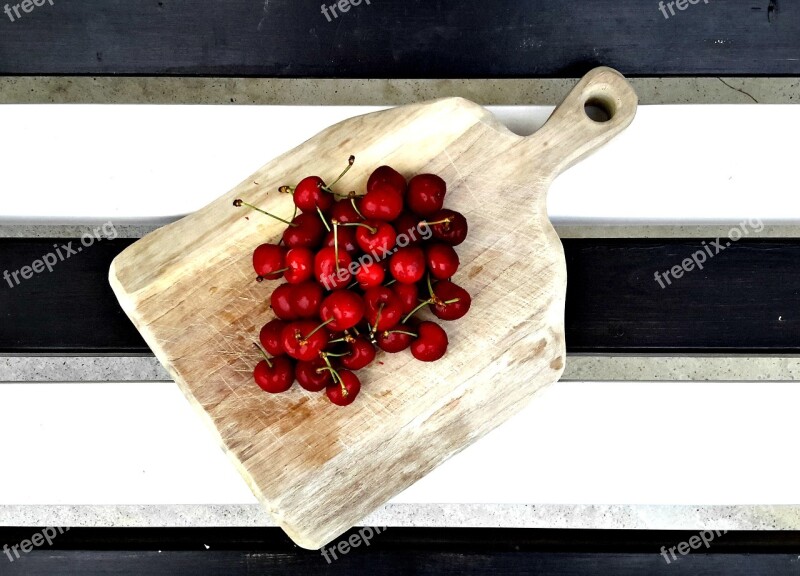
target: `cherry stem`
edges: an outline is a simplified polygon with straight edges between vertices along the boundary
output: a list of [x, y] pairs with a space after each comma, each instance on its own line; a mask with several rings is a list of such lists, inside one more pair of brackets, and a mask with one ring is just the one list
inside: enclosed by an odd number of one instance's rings
[[383, 285], [386, 287], [393, 285], [398, 281], [395, 279], [393, 279]]
[[271, 217], [277, 220], [290, 226], [294, 227], [298, 226], [296, 223], [290, 222], [253, 205], [246, 202], [241, 199], [236, 199], [233, 203], [234, 206], [239, 207], [243, 205], [261, 213]]
[[438, 221], [430, 222], [424, 221], [420, 222], [420, 225], [431, 226], [441, 224], [450, 224], [452, 220], [451, 217], [448, 217]]
[[431, 298], [430, 300], [426, 300], [422, 302], [415, 308], [403, 319], [401, 323], [404, 324], [418, 311], [434, 302]]
[[366, 219], [360, 211], [357, 206], [357, 205], [355, 197], [351, 197], [350, 200], [353, 208], [357, 215], [363, 219]]
[[334, 357], [332, 358], [348, 356], [351, 354], [349, 353], [338, 353], [322, 352], [321, 354], [325, 357]]
[[338, 220], [332, 220], [333, 226], [334, 243], [335, 257], [335, 268], [338, 276], [340, 272], [339, 262], [338, 241]]
[[345, 174], [350, 170], [353, 165], [355, 161], [355, 156], [351, 155], [348, 160], [348, 164], [347, 166], [337, 178], [337, 179], [333, 182], [328, 186], [333, 186], [338, 183]]
[[352, 223], [343, 223], [340, 225], [345, 226], [358, 226], [367, 228], [370, 232], [373, 235], [377, 233], [377, 228], [375, 228], [364, 223], [356, 222]]
[[322, 211], [319, 207], [320, 206], [316, 206], [317, 213], [318, 213], [327, 231], [330, 233], [331, 229], [325, 218], [325, 217]]
[[446, 301], [442, 302], [446, 305], [452, 304], [456, 303], [460, 301], [460, 298], [456, 298]]
[[381, 318], [381, 314], [385, 304], [381, 302], [378, 309], [376, 316], [376, 318], [373, 328], [372, 326], [370, 332], [375, 333], [377, 330], [377, 326], [379, 323]]
[[333, 367], [329, 360], [328, 361], [327, 355], [323, 353], [321, 356], [326, 364], [327, 368], [331, 373], [335, 383], [339, 383], [342, 387], [344, 393], [346, 393], [346, 390], [339, 374]]
[[429, 272], [427, 275], [427, 285], [431, 298], [431, 299], [435, 299], [436, 297], [435, 293], [434, 293], [431, 281], [431, 276]]
[[259, 351], [262, 355], [267, 363], [267, 364], [271, 369], [273, 366], [271, 360], [264, 349], [258, 344], [254, 342], [254, 345]]
[[418, 334], [406, 331], [400, 330], [390, 330], [392, 331], [388, 331], [384, 332], [385, 335], [392, 334], [403, 334], [408, 335], [414, 337], [418, 337]]
[[310, 333], [302, 339], [301, 343], [303, 342], [307, 342], [310, 337], [312, 336], [321, 329], [335, 320], [336, 319], [332, 317], [322, 323], [318, 326]]

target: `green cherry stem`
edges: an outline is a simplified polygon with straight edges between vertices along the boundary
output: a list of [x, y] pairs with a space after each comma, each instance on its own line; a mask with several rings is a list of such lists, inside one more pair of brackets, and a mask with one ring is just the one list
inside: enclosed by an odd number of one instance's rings
[[339, 262], [338, 239], [338, 221], [334, 219], [332, 220], [333, 228], [334, 243], [335, 267], [338, 276], [340, 272]]
[[429, 272], [427, 275], [427, 285], [431, 298], [432, 299], [436, 298], [436, 296], [433, 290], [431, 280], [431, 276]]
[[414, 314], [423, 308], [433, 303], [433, 299], [429, 299], [422, 302], [407, 315], [401, 322], [401, 324], [405, 324]]
[[396, 334], [396, 333], [408, 335], [412, 337], [418, 337], [418, 334], [406, 331], [400, 330], [392, 330], [390, 331], [386, 331], [383, 333], [387, 335], [390, 334]]
[[330, 193], [335, 194], [335, 193], [331, 188], [338, 183], [350, 169], [353, 165], [355, 161], [355, 156], [351, 155], [348, 160], [348, 165], [336, 179], [330, 185], [320, 184], [320, 189], [324, 190]]
[[375, 228], [364, 223], [360, 222], [355, 222], [351, 223], [342, 223], [339, 225], [346, 226], [355, 226], [367, 228], [370, 232], [372, 234], [376, 234], [377, 232], [377, 228]]
[[378, 309], [376, 316], [376, 319], [374, 324], [375, 325], [370, 327], [370, 332], [374, 334], [377, 330], [377, 325], [379, 324], [381, 317], [382, 311], [384, 307], [384, 303], [382, 302], [381, 302]]
[[320, 206], [316, 206], [316, 208], [317, 212], [321, 219], [327, 231], [330, 233], [331, 229], [322, 211], [319, 207]]
[[315, 334], [317, 332], [335, 320], [336, 319], [332, 317], [327, 320], [319, 325], [310, 333], [301, 340], [301, 344], [303, 342], [307, 342], [309, 338]]
[[363, 215], [358, 208], [355, 197], [351, 197], [350, 199], [352, 206], [354, 210], [358, 215], [360, 217], [363, 219], [366, 219]]
[[254, 343], [254, 345], [259, 351], [262, 355], [267, 363], [267, 364], [271, 369], [273, 366], [272, 361], [266, 353], [266, 352], [261, 346], [256, 343]]
[[241, 199], [236, 199], [233, 203], [234, 206], [237, 207], [245, 206], [275, 219], [290, 226], [295, 227], [297, 226], [297, 224], [286, 220], [253, 205], [246, 202]]

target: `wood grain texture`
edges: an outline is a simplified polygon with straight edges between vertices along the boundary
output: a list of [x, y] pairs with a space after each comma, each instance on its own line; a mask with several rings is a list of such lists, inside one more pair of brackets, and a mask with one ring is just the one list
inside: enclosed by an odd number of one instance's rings
[[329, 23], [316, 3], [277, 0], [241, 2], [87, 0], [82, 2], [57, 2], [38, 8], [13, 23], [0, 11], [0, 74], [110, 74], [315, 77], [365, 77], [454, 78], [578, 76], [603, 63], [630, 75], [799, 75], [800, 5], [792, 0], [733, 0], [702, 2], [665, 19], [656, 1], [626, 0], [594, 0], [587, 2], [540, 0], [496, 0], [490, 3], [479, 0], [384, 0], [360, 4]]
[[[153, 233], [128, 248], [111, 263], [110, 280], [122, 306], [165, 367], [212, 426], [253, 491], [295, 542], [308, 549], [322, 546], [439, 464], [515, 414], [538, 389], [557, 380], [564, 369], [565, 347], [563, 326], [566, 273], [562, 246], [546, 215], [546, 193], [552, 178], [628, 126], [636, 111], [636, 96], [620, 74], [601, 67], [584, 77], [538, 133], [526, 138], [512, 134], [486, 110], [466, 100], [454, 98], [388, 110], [344, 121], [269, 163], [229, 193], [194, 214]], [[321, 396], [296, 389], [277, 397], [262, 393], [252, 382], [251, 371], [258, 359], [251, 344], [268, 315], [269, 284], [255, 284], [250, 262], [251, 248], [266, 240], [276, 240], [286, 225], [266, 218], [247, 218], [230, 204], [242, 197], [276, 214], [292, 214], [291, 197], [276, 192], [281, 185], [298, 181], [312, 168], [323, 175], [332, 174], [350, 153], [357, 155], [357, 164], [340, 184], [343, 189], [363, 189], [373, 167], [386, 163], [408, 176], [428, 171], [441, 175], [448, 184], [447, 205], [462, 211], [470, 222], [470, 238], [458, 248], [462, 266], [457, 280], [473, 295], [473, 306], [467, 319], [448, 325], [451, 344], [445, 361], [425, 366], [405, 354], [383, 356], [362, 374], [365, 387], [357, 402], [343, 411]], [[600, 101], [613, 115], [605, 124], [591, 120], [584, 111], [586, 101]]]

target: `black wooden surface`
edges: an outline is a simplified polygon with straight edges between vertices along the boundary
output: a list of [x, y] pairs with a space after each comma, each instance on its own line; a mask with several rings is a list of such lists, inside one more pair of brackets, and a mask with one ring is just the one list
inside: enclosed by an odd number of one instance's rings
[[[800, 534], [796, 532], [731, 532], [714, 537], [710, 544], [667, 564], [660, 551], [695, 537], [699, 532], [666, 531], [485, 529], [412, 529], [391, 527], [371, 539], [369, 547], [360, 546], [328, 563], [319, 551], [299, 550], [277, 529], [72, 529], [55, 538], [53, 546], [39, 548], [10, 563], [0, 554], [0, 574], [11, 576], [50, 576], [55, 574], [172, 575], [343, 575], [363, 574], [470, 575], [512, 574], [549, 575], [677, 575], [782, 576], [800, 571]], [[0, 528], [0, 543], [15, 544], [42, 530], [41, 528]]]
[[630, 75], [800, 75], [800, 3], [794, 0], [713, 0], [692, 5], [665, 20], [656, 0], [437, 0], [365, 0], [329, 22], [321, 11], [321, 2], [290, 0], [254, 0], [250, 2], [170, 0], [54, 0], [16, 18], [0, 12], [0, 74], [179, 75], [302, 77], [518, 77], [579, 76], [599, 64], [613, 66]]
[[[694, 269], [662, 288], [653, 275], [665, 272], [703, 248], [705, 240], [569, 239], [563, 241], [568, 267], [568, 290], [566, 312], [566, 342], [570, 353], [800, 353], [800, 239], [740, 240], [708, 260], [702, 270]], [[0, 277], [0, 353], [33, 354], [125, 354], [150, 353], [147, 347], [120, 309], [106, 279], [112, 258], [133, 240], [103, 240], [13, 288]], [[61, 239], [0, 239], [0, 273], [17, 270], [69, 241]]]

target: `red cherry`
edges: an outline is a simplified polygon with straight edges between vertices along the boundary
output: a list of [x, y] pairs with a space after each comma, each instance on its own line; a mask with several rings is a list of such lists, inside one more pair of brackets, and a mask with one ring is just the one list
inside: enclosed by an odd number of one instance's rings
[[273, 311], [277, 317], [283, 320], [294, 320], [298, 318], [292, 306], [293, 298], [293, 286], [285, 283], [280, 285], [273, 290], [270, 299], [270, 304]]
[[417, 246], [408, 246], [399, 249], [391, 256], [389, 267], [392, 276], [399, 282], [409, 284], [418, 282], [424, 275], [426, 267], [425, 260], [425, 256], [423, 250]]
[[428, 321], [422, 321], [417, 328], [418, 337], [412, 342], [411, 347], [412, 355], [420, 361], [431, 362], [438, 360], [443, 357], [446, 352], [448, 344], [448, 338], [446, 332], [438, 324]]
[[333, 404], [340, 406], [346, 406], [352, 403], [360, 391], [361, 385], [357, 376], [353, 373], [347, 370], [342, 370], [338, 372], [341, 383], [334, 383], [329, 385], [326, 389], [326, 394]]
[[279, 356], [285, 353], [281, 344], [281, 332], [287, 323], [279, 319], [273, 319], [262, 327], [259, 336], [259, 341], [268, 354], [272, 356]]
[[408, 184], [408, 191], [406, 196], [406, 200], [409, 207], [413, 212], [421, 216], [426, 217], [431, 215], [442, 209], [446, 192], [446, 184], [444, 180], [438, 176], [431, 174], [423, 174], [413, 177]]
[[310, 212], [299, 214], [292, 222], [292, 226], [287, 227], [282, 236], [285, 245], [289, 248], [296, 248], [300, 247], [312, 249], [316, 249], [320, 245], [325, 233], [325, 228], [318, 214]]
[[378, 220], [370, 219], [365, 221], [357, 227], [355, 234], [355, 238], [358, 245], [365, 253], [377, 255], [379, 257], [385, 256], [395, 246], [396, 238], [396, 234], [394, 229], [391, 224]]
[[363, 219], [359, 214], [350, 199], [345, 199], [335, 202], [330, 213], [331, 220], [335, 220], [341, 223], [354, 223], [362, 221]]
[[365, 307], [365, 311], [364, 315], [369, 325], [375, 330], [381, 332], [391, 329], [399, 323], [403, 316], [402, 304], [400, 300], [392, 290], [386, 287], [381, 286], [368, 289], [365, 291], [363, 300]]
[[397, 353], [409, 347], [414, 337], [405, 331], [411, 332], [409, 328], [402, 326], [394, 330], [379, 332], [376, 337], [377, 346], [389, 353]]
[[437, 300], [431, 307], [432, 313], [439, 318], [445, 320], [456, 320], [461, 318], [466, 315], [471, 305], [471, 296], [465, 289], [449, 281], [441, 281], [434, 285], [433, 290]]
[[417, 284], [407, 284], [396, 282], [390, 286], [390, 288], [400, 300], [402, 307], [402, 311], [404, 315], [408, 314], [418, 306], [419, 302], [419, 292]]
[[[343, 250], [352, 256], [356, 254], [359, 250], [359, 247], [356, 241], [356, 234], [354, 227], [346, 226], [336, 226], [335, 228], [338, 239], [338, 246], [340, 251]], [[332, 231], [327, 233], [323, 242], [323, 247], [334, 247], [334, 231]]]
[[357, 270], [355, 276], [359, 286], [364, 290], [381, 285], [385, 278], [385, 271], [381, 263], [373, 261], [368, 261], [361, 264]]
[[378, 184], [372, 190], [367, 192], [360, 200], [358, 205], [360, 213], [366, 218], [387, 221], [392, 221], [396, 219], [401, 212], [403, 207], [403, 196], [388, 184]]
[[466, 219], [461, 213], [449, 209], [445, 209], [437, 212], [427, 219], [433, 236], [435, 238], [453, 246], [459, 245], [466, 239], [468, 232], [468, 227]]
[[[429, 239], [433, 232], [428, 232], [426, 227], [420, 228], [420, 217], [408, 212], [402, 212], [393, 223], [398, 239], [402, 236], [406, 239], [408, 245], [416, 244], [422, 241], [427, 235]], [[427, 231], [427, 234], [422, 233]]]
[[313, 275], [313, 268], [314, 254], [309, 248], [293, 248], [286, 251], [285, 264], [287, 269], [284, 273], [284, 277], [286, 281], [292, 284], [297, 284], [309, 280]]
[[324, 389], [334, 381], [331, 372], [327, 369], [326, 362], [319, 356], [311, 361], [298, 361], [295, 367], [295, 377], [302, 388], [311, 392], [318, 392]]
[[294, 286], [290, 299], [291, 308], [298, 318], [315, 318], [319, 313], [320, 307], [323, 297], [323, 289], [320, 285], [313, 281], [307, 281]]
[[284, 349], [289, 356], [298, 360], [305, 361], [310, 361], [319, 356], [319, 353], [327, 344], [329, 337], [327, 331], [322, 328], [314, 321], [298, 321], [287, 324], [284, 328], [281, 334], [281, 342]]
[[279, 279], [285, 266], [285, 249], [275, 244], [262, 244], [254, 250], [252, 259], [255, 272], [260, 278], [273, 279]]
[[453, 247], [448, 244], [440, 242], [430, 243], [426, 248], [426, 262], [429, 270], [432, 276], [438, 279], [447, 279], [452, 277], [456, 272], [460, 263], [459, 257]]
[[405, 179], [399, 172], [388, 166], [380, 166], [371, 174], [368, 180], [366, 189], [368, 193], [380, 185], [385, 185], [391, 188], [403, 197], [406, 193], [407, 183]]
[[341, 364], [346, 368], [353, 370], [358, 370], [363, 368], [370, 364], [374, 359], [376, 355], [375, 347], [369, 341], [362, 337], [355, 337], [346, 342], [348, 354], [340, 358]]
[[333, 331], [344, 331], [358, 324], [364, 316], [364, 303], [360, 296], [354, 292], [346, 290], [339, 290], [332, 293], [324, 299], [320, 307], [320, 317], [324, 322], [328, 322], [327, 327]]
[[312, 176], [302, 179], [295, 188], [293, 195], [293, 199], [296, 206], [304, 213], [317, 212], [317, 207], [325, 213], [334, 203], [333, 195], [321, 188], [321, 186], [326, 186], [323, 180], [316, 176]]
[[284, 356], [280, 356], [269, 360], [263, 360], [258, 363], [255, 368], [253, 374], [255, 381], [261, 389], [267, 392], [275, 394], [285, 392], [291, 387], [294, 380], [294, 367], [292, 361]]
[[353, 260], [345, 250], [340, 249], [338, 255], [338, 271], [336, 265], [336, 255], [334, 247], [324, 247], [316, 254], [314, 264], [315, 276], [317, 280], [322, 286], [328, 290], [334, 290], [338, 288], [347, 286], [351, 280], [352, 275], [350, 271], [350, 266]]

